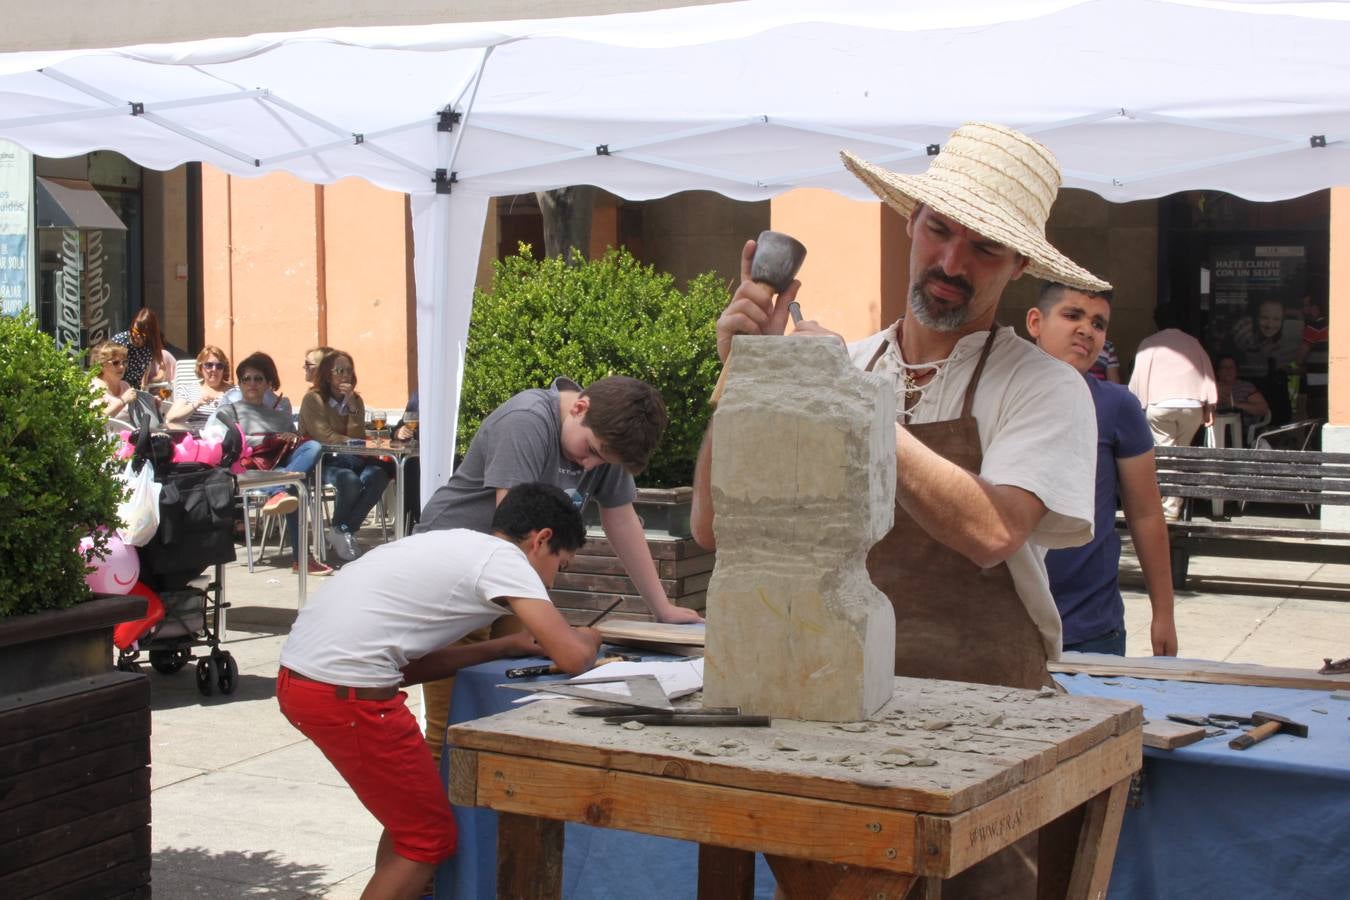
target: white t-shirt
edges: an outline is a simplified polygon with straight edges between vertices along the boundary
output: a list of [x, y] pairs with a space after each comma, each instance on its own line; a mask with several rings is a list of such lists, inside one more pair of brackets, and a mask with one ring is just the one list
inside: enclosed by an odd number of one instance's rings
[[[993, 484], [1017, 486], [1037, 496], [1048, 509], [1026, 543], [1006, 560], [1016, 589], [1043, 638], [1050, 659], [1059, 657], [1062, 647], [1062, 626], [1049, 586], [1044, 560], [1046, 549], [1078, 546], [1092, 539], [1097, 435], [1095, 407], [1083, 377], [1068, 364], [1053, 358], [1005, 327], [998, 332], [975, 393], [972, 414], [977, 420], [983, 456], [980, 477]], [[948, 360], [921, 394], [909, 420], [916, 424], [959, 417], [966, 389], [989, 333], [982, 331], [961, 337]], [[884, 338], [890, 344], [872, 370], [895, 378], [898, 410], [905, 408], [895, 324], [884, 331], [849, 345], [850, 357], [859, 368], [865, 367]]]
[[302, 608], [281, 651], [280, 663], [293, 671], [322, 682], [357, 687], [388, 687], [400, 683], [402, 666], [450, 643], [510, 612], [509, 607], [493, 601], [499, 598], [550, 599], [544, 584], [518, 546], [499, 537], [463, 529], [419, 533], [377, 547], [345, 566]]

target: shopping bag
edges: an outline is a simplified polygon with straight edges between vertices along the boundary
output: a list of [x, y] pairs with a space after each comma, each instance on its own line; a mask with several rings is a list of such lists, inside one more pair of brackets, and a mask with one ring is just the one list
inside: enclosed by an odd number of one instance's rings
[[162, 486], [155, 480], [153, 464], [146, 462], [141, 465], [139, 471], [135, 471], [136, 461], [131, 459], [119, 477], [125, 488], [124, 500], [118, 506], [118, 515], [123, 525], [117, 530], [125, 545], [141, 547], [154, 538], [160, 523], [159, 499]]

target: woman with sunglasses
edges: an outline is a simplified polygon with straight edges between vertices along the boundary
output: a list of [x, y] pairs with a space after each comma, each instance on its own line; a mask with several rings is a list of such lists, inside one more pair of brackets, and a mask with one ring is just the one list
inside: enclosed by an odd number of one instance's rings
[[196, 357], [197, 384], [187, 383], [176, 384], [174, 390], [174, 402], [166, 417], [167, 423], [172, 426], [185, 427], [197, 433], [210, 419], [231, 387], [228, 357], [222, 349], [213, 345], [206, 345]]
[[[268, 393], [280, 391], [280, 382], [275, 363], [267, 353], [255, 352], [239, 363], [236, 370], [240, 399], [232, 402], [221, 402], [208, 430], [218, 422], [227, 426], [238, 424], [254, 454], [243, 462], [252, 459], [255, 468], [300, 473], [312, 471], [322, 451], [318, 442], [303, 439], [294, 431], [289, 402], [267, 400]], [[267, 514], [285, 514], [294, 560], [292, 570], [298, 573], [298, 499], [278, 486], [262, 508]], [[331, 575], [332, 569], [310, 556], [307, 573], [314, 575]]]
[[130, 328], [113, 336], [112, 341], [127, 349], [127, 361], [124, 379], [136, 388], [143, 388], [148, 384], [173, 381], [176, 359], [166, 350], [157, 317], [150, 308], [142, 308], [133, 319]]
[[126, 349], [110, 340], [105, 340], [94, 346], [89, 353], [94, 385], [99, 391], [104, 413], [108, 418], [118, 418], [129, 422], [139, 393], [123, 378], [128, 355]]
[[[300, 429], [304, 435], [326, 444], [344, 443], [350, 438], [363, 438], [365, 433], [365, 404], [356, 390], [357, 378], [351, 355], [335, 350], [322, 358], [310, 390], [301, 402]], [[325, 458], [323, 473], [325, 484], [334, 485], [336, 495], [328, 541], [338, 556], [347, 562], [356, 559], [361, 553], [354, 536], [371, 510], [378, 502], [389, 482], [389, 475], [376, 459], [350, 454], [338, 453]]]

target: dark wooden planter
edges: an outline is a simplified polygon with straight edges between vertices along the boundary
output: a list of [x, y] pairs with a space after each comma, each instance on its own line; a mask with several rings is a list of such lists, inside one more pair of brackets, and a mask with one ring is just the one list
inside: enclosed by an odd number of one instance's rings
[[111, 631], [116, 624], [145, 615], [146, 601], [139, 597], [102, 597], [66, 610], [0, 619], [0, 897], [58, 896], [79, 897], [150, 897], [150, 688], [146, 676], [116, 671], [112, 662]]
[[[715, 554], [698, 546], [690, 536], [689, 518], [693, 491], [688, 486], [668, 489], [640, 489], [633, 505], [643, 522], [648, 544], [663, 587], [669, 599], [678, 605], [700, 610], [705, 606], [706, 590], [715, 562]], [[600, 529], [598, 512], [593, 504], [587, 507], [588, 539], [566, 571], [558, 573], [551, 595], [555, 604], [574, 623], [588, 620], [617, 600], [623, 601], [612, 615], [618, 619], [651, 620], [650, 613]]]

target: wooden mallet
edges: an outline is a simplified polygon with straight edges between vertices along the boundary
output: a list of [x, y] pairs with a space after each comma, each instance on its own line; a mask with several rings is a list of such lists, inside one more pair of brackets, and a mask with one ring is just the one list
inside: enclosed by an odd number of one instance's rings
[[1298, 723], [1279, 715], [1266, 712], [1253, 712], [1251, 719], [1255, 727], [1231, 740], [1228, 745], [1235, 750], [1244, 750], [1277, 733], [1285, 733], [1304, 738], [1308, 736], [1308, 725]]
[[[799, 271], [806, 255], [806, 248], [802, 243], [786, 234], [766, 229], [759, 234], [751, 264], [751, 277], [753, 281], [767, 285], [778, 295], [789, 287]], [[710, 399], [711, 405], [716, 406], [723, 392], [727, 375], [727, 368], [725, 363]], [[789, 309], [795, 323], [801, 320], [800, 310], [794, 300]]]

